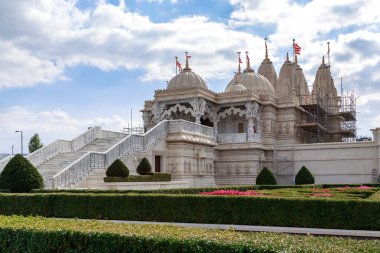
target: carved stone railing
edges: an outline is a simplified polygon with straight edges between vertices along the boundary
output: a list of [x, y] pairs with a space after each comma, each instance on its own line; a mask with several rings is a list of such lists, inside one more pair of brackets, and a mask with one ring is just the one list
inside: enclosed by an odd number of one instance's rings
[[143, 151], [151, 149], [153, 147], [159, 142], [169, 133], [176, 133], [183, 132], [206, 136], [213, 139], [213, 129], [205, 126], [182, 120], [166, 120], [162, 121], [143, 135], [131, 134], [121, 140], [105, 152], [89, 152], [84, 155], [55, 175], [51, 179], [51, 188], [69, 188], [81, 181], [95, 168], [107, 168], [110, 164], [124, 155], [129, 154], [135, 151]]
[[236, 143], [255, 142], [261, 142], [261, 135], [258, 133], [253, 134], [252, 136], [248, 136], [247, 133], [235, 133], [231, 134], [218, 134], [217, 137], [217, 142], [220, 143]]
[[205, 136], [211, 138], [213, 138], [213, 128], [190, 122], [183, 120], [176, 120], [174, 121], [168, 121], [170, 122], [168, 132], [169, 130], [169, 133], [183, 132], [192, 134], [196, 134]]
[[71, 141], [71, 150], [75, 152], [76, 151], [82, 148], [90, 143], [96, 139], [101, 137], [101, 132], [102, 132], [100, 127], [93, 127], [89, 129], [89, 130], [82, 134], [77, 137]]

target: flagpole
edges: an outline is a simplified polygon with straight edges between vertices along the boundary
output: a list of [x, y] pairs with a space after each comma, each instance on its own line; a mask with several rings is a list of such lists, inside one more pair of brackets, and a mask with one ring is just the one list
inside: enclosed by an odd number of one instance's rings
[[327, 42], [328, 48], [328, 64], [330, 68], [330, 45], [329, 47], [330, 42]]
[[295, 62], [295, 48], [294, 47], [295, 39], [293, 39], [293, 45], [292, 43], [293, 51], [293, 62]]
[[178, 57], [176, 55], [175, 57], [176, 63], [175, 61], [176, 69], [176, 76], [178, 73], [177, 72], [178, 66], [177, 65]]

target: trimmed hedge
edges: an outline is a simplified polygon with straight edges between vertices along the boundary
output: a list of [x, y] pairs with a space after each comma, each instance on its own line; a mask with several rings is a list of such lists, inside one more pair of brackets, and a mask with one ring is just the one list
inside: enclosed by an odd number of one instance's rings
[[104, 182], [170, 182], [171, 180], [171, 174], [169, 173], [154, 173], [150, 175], [131, 175], [127, 177], [106, 177], [104, 178]]
[[120, 159], [116, 159], [108, 168], [106, 172], [107, 177], [128, 177], [129, 173], [129, 169], [127, 167]]
[[60, 220], [37, 217], [20, 217], [16, 216], [10, 217], [0, 216], [0, 252], [7, 252], [119, 252], [230, 252], [308, 252], [308, 251], [329, 253], [344, 252], [380, 252], [380, 246], [377, 240], [356, 240], [334, 237], [321, 237], [293, 235], [274, 233], [236, 232], [232, 230], [223, 231], [219, 230], [189, 228], [159, 225], [142, 225], [107, 223], [95, 221]]
[[217, 224], [264, 225], [270, 226], [305, 227], [348, 229], [380, 230], [380, 202], [368, 199], [364, 200], [324, 199], [275, 198], [236, 196], [222, 196], [151, 194], [65, 194], [61, 193], [39, 194], [11, 194], [1, 193], [0, 198], [0, 214], [9, 215], [15, 214], [20, 215], [38, 215], [48, 217], [104, 219], [174, 222], [208, 223]]
[[266, 167], [264, 167], [260, 172], [256, 179], [256, 184], [259, 185], [277, 185], [277, 182], [272, 172]]
[[151, 173], [152, 168], [150, 163], [148, 159], [144, 157], [139, 164], [136, 170], [136, 172], [140, 175], [149, 175], [147, 174]]
[[43, 188], [44, 185], [42, 177], [35, 167], [25, 158], [22, 155], [18, 154], [12, 158], [4, 168], [0, 175], [0, 189], [8, 189], [12, 192], [29, 192], [33, 189], [38, 189]]
[[307, 184], [313, 184], [315, 183], [315, 179], [311, 172], [304, 166], [303, 165], [296, 175], [295, 179], [295, 183], [296, 185]]

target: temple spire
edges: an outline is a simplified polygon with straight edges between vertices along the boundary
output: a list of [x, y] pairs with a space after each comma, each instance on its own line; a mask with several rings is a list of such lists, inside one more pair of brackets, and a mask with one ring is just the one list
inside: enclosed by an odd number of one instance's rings
[[322, 65], [326, 64], [325, 63], [324, 54], [322, 57]]
[[267, 42], [267, 38], [264, 38], [265, 42], [265, 58], [268, 59], [268, 53]]

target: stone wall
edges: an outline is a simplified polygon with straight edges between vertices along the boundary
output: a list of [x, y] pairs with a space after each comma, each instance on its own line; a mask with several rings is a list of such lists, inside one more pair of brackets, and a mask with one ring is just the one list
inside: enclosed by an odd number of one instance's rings
[[380, 127], [373, 130], [374, 141], [343, 143], [342, 142], [336, 143], [305, 144], [289, 145], [282, 145], [277, 147], [275, 153], [276, 158], [273, 167], [279, 183], [288, 184], [293, 183], [294, 177], [300, 168], [304, 165], [310, 170], [315, 177], [317, 184], [330, 183], [338, 184], [339, 183], [366, 183], [377, 182], [379, 173], [379, 167], [380, 155], [379, 151], [380, 141]]

